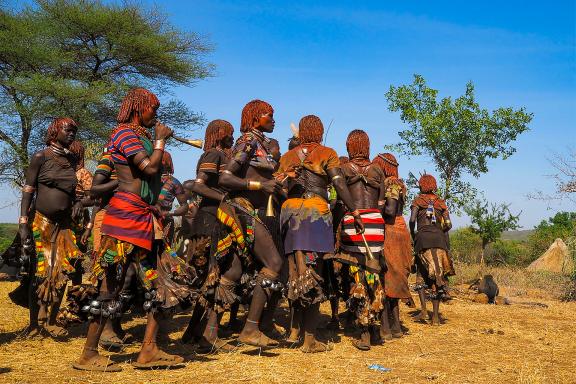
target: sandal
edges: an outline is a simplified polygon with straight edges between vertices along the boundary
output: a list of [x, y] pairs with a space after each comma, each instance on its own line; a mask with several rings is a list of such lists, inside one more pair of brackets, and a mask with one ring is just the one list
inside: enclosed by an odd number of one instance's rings
[[257, 338], [249, 339], [244, 339], [243, 340], [242, 335], [238, 338], [239, 342], [243, 343], [244, 344], [262, 348], [267, 347], [274, 347], [279, 345], [279, 342], [266, 336], [264, 333], [260, 332]]
[[367, 344], [360, 339], [353, 339], [352, 342], [353, 345], [358, 349], [362, 351], [367, 351], [371, 349], [370, 345], [368, 344]]
[[49, 336], [56, 339], [61, 338], [68, 336], [68, 332], [65, 328], [55, 325], [44, 325], [43, 330], [48, 333]]
[[96, 355], [87, 362], [82, 364], [78, 362], [73, 363], [72, 365], [74, 369], [87, 371], [108, 372], [118, 372], [123, 371], [121, 367], [113, 362], [107, 357], [100, 355]]
[[223, 340], [217, 339], [213, 342], [210, 342], [204, 338], [199, 342], [199, 346], [196, 351], [197, 354], [202, 355], [213, 354], [221, 351], [224, 352], [233, 352], [236, 348], [230, 344]]
[[183, 366], [184, 360], [181, 356], [171, 355], [165, 352], [158, 350], [151, 362], [141, 363], [136, 361], [132, 363], [132, 366], [137, 369], [148, 369], [169, 368], [173, 368]]
[[108, 350], [120, 350], [125, 347], [123, 340], [118, 337], [118, 336], [114, 334], [109, 337], [101, 337], [99, 344], [103, 349]]
[[299, 349], [304, 353], [314, 353], [327, 352], [332, 350], [333, 348], [332, 344], [325, 344], [318, 341], [315, 341], [311, 346], [307, 346], [307, 347], [303, 346]]

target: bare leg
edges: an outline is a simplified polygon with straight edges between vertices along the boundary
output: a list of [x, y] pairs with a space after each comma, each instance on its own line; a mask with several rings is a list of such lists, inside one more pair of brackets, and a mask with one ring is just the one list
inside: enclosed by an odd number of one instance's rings
[[[239, 341], [246, 344], [257, 346], [274, 346], [278, 344], [276, 341], [269, 338], [262, 333], [259, 328], [259, 324], [264, 307], [269, 298], [261, 285], [257, 283], [253, 292], [253, 296], [248, 314], [246, 323], [239, 337]], [[264, 264], [264, 268], [260, 272], [259, 277], [266, 278], [275, 281], [282, 267], [282, 259], [277, 250], [270, 234], [266, 228], [258, 222], [255, 222], [255, 234], [254, 255]]]
[[399, 313], [399, 299], [390, 299], [390, 313], [392, 318], [392, 322], [391, 326], [392, 336], [395, 338], [399, 338], [403, 336], [403, 333], [401, 327]]
[[29, 315], [29, 322], [28, 333], [32, 336], [37, 335], [39, 331], [39, 316], [40, 306], [38, 302], [38, 298], [36, 292], [38, 286], [36, 277], [32, 275], [28, 288]]
[[381, 338], [385, 341], [392, 339], [392, 332], [389, 319], [391, 310], [390, 298], [386, 297], [384, 304], [385, 308], [381, 316], [381, 321], [380, 334]]
[[426, 305], [425, 289], [423, 288], [422, 288], [418, 290], [419, 299], [421, 308], [419, 313], [415, 318], [416, 321], [422, 322], [426, 322], [428, 315]]
[[433, 294], [432, 292], [433, 297], [432, 302], [433, 306], [432, 325], [440, 326], [440, 323], [439, 310], [440, 300], [438, 297], [438, 291], [436, 286], [434, 284], [433, 289]]
[[320, 313], [319, 311], [320, 303], [316, 303], [308, 306], [304, 311], [304, 328], [305, 334], [304, 339], [304, 343], [301, 349], [302, 352], [309, 353], [324, 352], [328, 351], [332, 349], [331, 345], [322, 343], [317, 340], [315, 336]]
[[187, 327], [184, 333], [181, 338], [182, 343], [188, 343], [199, 337], [201, 332], [201, 321], [206, 311], [205, 307], [199, 303], [196, 303], [193, 310], [192, 315], [190, 319]]
[[290, 335], [286, 341], [289, 343], [296, 343], [299, 341], [300, 333], [302, 322], [303, 308], [296, 304], [292, 303], [291, 308], [291, 316]]

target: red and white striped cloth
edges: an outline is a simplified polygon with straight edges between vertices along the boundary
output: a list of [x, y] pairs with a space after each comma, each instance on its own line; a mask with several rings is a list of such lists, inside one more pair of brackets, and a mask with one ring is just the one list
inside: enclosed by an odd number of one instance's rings
[[[380, 252], [383, 248], [384, 236], [384, 219], [378, 209], [359, 209], [364, 224], [365, 230], [364, 235], [372, 253]], [[366, 247], [361, 235], [356, 233], [354, 225], [354, 219], [349, 211], [344, 217], [342, 222], [341, 239], [341, 248], [346, 251], [351, 252], [366, 253]]]

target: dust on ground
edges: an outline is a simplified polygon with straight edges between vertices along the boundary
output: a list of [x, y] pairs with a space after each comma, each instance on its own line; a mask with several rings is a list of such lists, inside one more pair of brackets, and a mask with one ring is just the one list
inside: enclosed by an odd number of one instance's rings
[[[132, 368], [129, 362], [135, 359], [139, 348], [137, 344], [118, 354], [103, 352], [124, 367], [121, 373], [95, 373], [76, 371], [70, 365], [82, 348], [84, 327], [76, 327], [67, 341], [59, 342], [48, 339], [28, 341], [21, 332], [27, 324], [27, 310], [11, 303], [7, 294], [18, 284], [14, 282], [0, 282], [0, 383], [199, 383], [350, 383], [576, 383], [576, 342], [574, 334], [576, 311], [576, 303], [562, 303], [556, 300], [537, 298], [538, 302], [546, 304], [547, 308], [520, 304], [535, 299], [528, 297], [512, 297], [513, 305], [503, 306], [479, 304], [456, 298], [440, 308], [446, 321], [440, 328], [413, 322], [410, 313], [414, 311], [401, 303], [402, 321], [410, 333], [403, 338], [374, 347], [369, 352], [357, 351], [350, 343], [350, 335], [322, 332], [334, 342], [334, 351], [311, 355], [302, 353], [296, 348], [277, 348], [262, 351], [251, 347], [242, 347], [231, 353], [203, 356], [195, 355], [193, 346], [180, 344], [179, 339], [188, 320], [187, 315], [177, 315], [167, 324], [168, 336], [158, 342], [168, 352], [185, 356], [188, 360], [184, 368], [167, 371], [139, 371]], [[126, 323], [125, 329], [141, 340], [145, 322], [141, 317], [134, 317]], [[392, 370], [387, 373], [373, 371], [367, 367], [372, 364], [378, 364]], [[286, 323], [286, 311], [283, 307], [278, 313], [278, 321]], [[322, 308], [324, 314], [323, 323], [327, 323], [329, 307], [325, 304]]]

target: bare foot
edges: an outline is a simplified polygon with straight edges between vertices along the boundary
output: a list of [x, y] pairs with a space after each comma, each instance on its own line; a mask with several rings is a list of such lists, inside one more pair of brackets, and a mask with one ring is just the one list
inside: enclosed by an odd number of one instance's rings
[[421, 311], [414, 317], [414, 321], [422, 323], [426, 323], [427, 321], [427, 314], [423, 311]]

